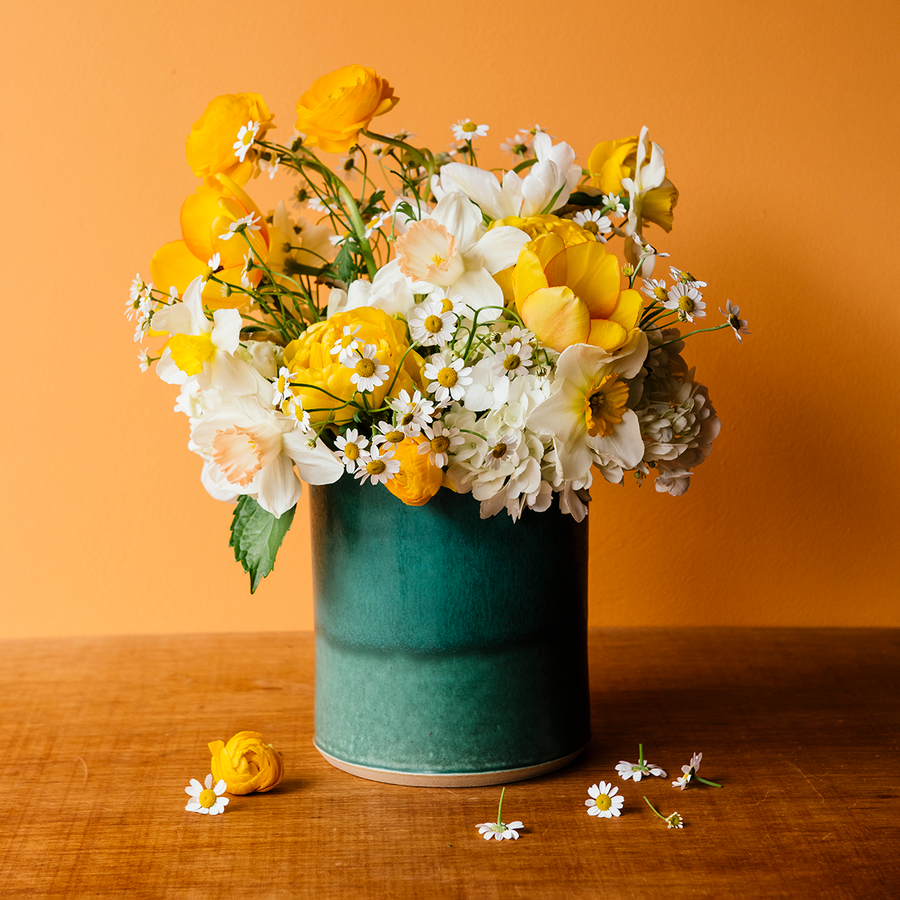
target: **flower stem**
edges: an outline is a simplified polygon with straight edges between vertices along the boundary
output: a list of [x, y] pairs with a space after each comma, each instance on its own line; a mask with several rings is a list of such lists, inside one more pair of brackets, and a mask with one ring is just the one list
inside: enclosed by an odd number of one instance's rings
[[505, 785], [501, 792], [501, 796], [498, 807], [498, 814], [497, 825], [499, 826], [502, 824], [501, 819], [502, 805], [505, 793]]
[[657, 817], [658, 817], [664, 821], [667, 821], [665, 817], [652, 805], [645, 795], [643, 798], [647, 804]]
[[699, 776], [695, 772], [694, 777], [695, 779], [707, 785], [721, 788], [722, 786], [721, 784], [710, 781]]

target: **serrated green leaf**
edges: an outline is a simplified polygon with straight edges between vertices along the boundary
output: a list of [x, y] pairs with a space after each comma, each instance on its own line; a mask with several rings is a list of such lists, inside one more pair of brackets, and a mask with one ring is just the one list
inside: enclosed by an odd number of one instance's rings
[[280, 517], [276, 517], [262, 508], [255, 499], [243, 494], [238, 500], [233, 516], [229, 546], [234, 548], [236, 560], [242, 564], [244, 571], [250, 574], [251, 582], [251, 594], [253, 594], [265, 576], [273, 569], [276, 556], [285, 535], [291, 526], [296, 507], [290, 509]]
[[356, 274], [356, 268], [353, 258], [353, 254], [351, 250], [349, 238], [345, 237], [343, 242], [334, 262], [339, 278], [348, 283], [352, 281]]

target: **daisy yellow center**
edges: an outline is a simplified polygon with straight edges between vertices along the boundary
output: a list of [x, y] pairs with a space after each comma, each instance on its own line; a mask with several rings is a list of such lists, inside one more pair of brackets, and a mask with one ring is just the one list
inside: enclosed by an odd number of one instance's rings
[[666, 290], [658, 285], [653, 287], [653, 292], [654, 296], [658, 301], [663, 302], [667, 300], [668, 298]]
[[437, 381], [441, 386], [448, 388], [454, 387], [458, 381], [458, 374], [456, 370], [449, 366], [443, 368], [438, 372]]
[[369, 378], [373, 376], [376, 369], [375, 362], [368, 358], [361, 358], [356, 365], [356, 371], [362, 378]]
[[513, 371], [517, 369], [521, 366], [521, 358], [515, 354], [511, 354], [506, 357], [503, 364], [503, 368], [508, 371]]
[[599, 233], [599, 227], [594, 220], [588, 220], [581, 226], [588, 232], [595, 235]]
[[464, 132], [471, 133], [476, 131], [478, 126], [472, 122], [467, 122], [462, 125], [462, 129]]
[[439, 454], [447, 452], [450, 447], [450, 443], [449, 439], [443, 436], [437, 436], [430, 442], [432, 451]]
[[618, 374], [612, 373], [602, 378], [585, 393], [584, 415], [588, 433], [592, 437], [607, 437], [612, 433], [613, 427], [623, 421], [625, 406], [628, 396], [628, 386], [618, 379]]
[[597, 808], [604, 811], [610, 809], [612, 803], [611, 799], [608, 795], [604, 794], [600, 794], [596, 800], [596, 804]]
[[495, 459], [502, 459], [505, 455], [508, 449], [506, 443], [500, 442], [492, 449], [491, 454]]
[[242, 137], [241, 140], [244, 146], [249, 146], [253, 141], [254, 137], [252, 131], [246, 131]]
[[406, 412], [402, 417], [400, 421], [401, 425], [408, 426], [413, 423], [415, 419], [415, 415], [411, 412]]
[[201, 807], [208, 809], [215, 805], [217, 797], [213, 789], [206, 789], [201, 791], [198, 797], [198, 801]]
[[443, 322], [440, 316], [436, 315], [430, 315], [423, 322], [425, 330], [431, 334], [437, 334], [443, 329]]
[[385, 440], [390, 443], [398, 444], [404, 440], [405, 434], [399, 430], [391, 430], [385, 434]]
[[360, 452], [358, 445], [352, 442], [345, 444], [343, 451], [345, 457], [351, 461], [359, 458]]
[[678, 304], [681, 310], [688, 313], [693, 312], [695, 308], [695, 302], [687, 295], [683, 295], [679, 297]]
[[448, 298], [442, 299], [442, 313], [453, 311], [454, 307], [453, 302]]
[[385, 472], [386, 468], [386, 464], [380, 459], [375, 459], [366, 463], [366, 471], [372, 475], [379, 475]]

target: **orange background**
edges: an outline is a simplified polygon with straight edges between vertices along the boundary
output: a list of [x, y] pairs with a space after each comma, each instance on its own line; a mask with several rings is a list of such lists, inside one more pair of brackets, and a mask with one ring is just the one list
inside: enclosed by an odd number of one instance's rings
[[[597, 140], [633, 134], [647, 123], [681, 192], [673, 233], [657, 241], [676, 265], [704, 278], [712, 321], [728, 298], [739, 304], [753, 332], [741, 348], [727, 331], [692, 339], [687, 351], [723, 422], [722, 434], [683, 498], [597, 483], [592, 507], [591, 616], [593, 625], [899, 625], [898, 539], [897, 195], [898, 187], [897, 5], [892, 3], [729, 2], [570, 3], [462, 1], [425, 11], [410, 2], [284, 2], [251, 5], [227, 0], [62, 3], [36, 0], [6, 10], [2, 55], [4, 204], [2, 217], [3, 411], [0, 463], [5, 482], [0, 529], [3, 578], [0, 637], [151, 632], [291, 630], [313, 626], [305, 511], [300, 512], [274, 572], [253, 597], [227, 543], [231, 508], [210, 498], [199, 484], [200, 459], [187, 451], [188, 421], [172, 411], [176, 389], [138, 371], [131, 324], [122, 316], [131, 279], [159, 245], [178, 236], [179, 205], [196, 183], [183, 158], [184, 137], [213, 95], [244, 90], [262, 92], [285, 138], [292, 130], [295, 99], [319, 75], [351, 61], [371, 65], [394, 85], [402, 103], [377, 125], [384, 130], [410, 129], [433, 148], [450, 140], [449, 124], [464, 116], [492, 125], [485, 149], [535, 121], [576, 148], [582, 163]], [[290, 183], [277, 178], [272, 187], [254, 181], [249, 189], [266, 209]]]

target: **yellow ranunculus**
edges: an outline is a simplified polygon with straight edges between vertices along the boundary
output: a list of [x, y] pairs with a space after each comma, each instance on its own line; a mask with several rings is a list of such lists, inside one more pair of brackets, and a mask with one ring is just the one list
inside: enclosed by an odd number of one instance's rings
[[326, 152], [345, 152], [357, 142], [360, 131], [367, 128], [372, 119], [388, 112], [399, 102], [387, 81], [377, 75], [373, 69], [359, 65], [345, 66], [317, 79], [298, 101], [296, 129], [305, 135], [305, 144], [317, 146]]
[[432, 462], [430, 453], [422, 454], [417, 451], [423, 439], [407, 436], [404, 440], [394, 446], [394, 458], [400, 462], [400, 470], [393, 478], [388, 480], [385, 485], [390, 492], [404, 503], [411, 506], [421, 506], [428, 502], [438, 491], [442, 484], [444, 471]]
[[[360, 350], [367, 344], [374, 346], [378, 364], [388, 366], [388, 373], [382, 384], [365, 395], [369, 409], [382, 405], [386, 396], [395, 397], [405, 388], [411, 394], [417, 389], [424, 389], [421, 380], [422, 358], [414, 351], [409, 352], [398, 375], [398, 367], [408, 348], [405, 325], [375, 307], [360, 307], [333, 316], [310, 327], [300, 337], [288, 344], [284, 351], [284, 364], [293, 372], [293, 394], [308, 412], [314, 425], [327, 421], [339, 426], [351, 421], [357, 409], [349, 404], [358, 390], [351, 379], [356, 369], [343, 365], [337, 353], [331, 352], [336, 343], [348, 345], [351, 339], [357, 341]], [[351, 336], [344, 336], [345, 326], [352, 330], [358, 328]]]
[[210, 742], [208, 746], [211, 753], [211, 772], [215, 780], [224, 779], [229, 792], [237, 795], [269, 791], [281, 782], [283, 775], [283, 763], [281, 755], [271, 744], [265, 743], [258, 732], [242, 731], [235, 735], [226, 743], [219, 741]]
[[196, 176], [201, 177], [223, 173], [240, 185], [246, 184], [252, 174], [258, 153], [255, 149], [248, 150], [242, 163], [233, 149], [240, 129], [252, 121], [260, 124], [256, 138], [261, 139], [269, 129], [273, 128], [273, 116], [261, 96], [255, 93], [222, 94], [210, 101], [202, 115], [194, 124], [186, 142], [186, 155], [188, 164]]
[[[590, 176], [589, 185], [599, 189], [605, 194], [622, 194], [622, 178], [633, 178], [637, 167], [638, 137], [632, 136], [613, 141], [602, 141], [595, 146], [590, 155], [588, 165]], [[657, 224], [667, 232], [672, 230], [674, 208], [678, 199], [678, 190], [667, 177], [660, 186], [649, 191], [640, 199], [640, 219]], [[649, 149], [645, 161], [649, 158]]]
[[547, 233], [524, 245], [513, 273], [513, 285], [516, 307], [525, 325], [545, 344], [560, 352], [572, 344], [585, 343], [600, 347], [611, 353], [628, 346], [639, 338], [638, 325], [643, 307], [643, 299], [636, 290], [620, 290], [619, 261], [597, 241], [584, 239], [571, 244], [555, 233]]
[[[245, 230], [256, 255], [265, 262], [268, 254], [269, 238], [267, 225], [255, 204], [245, 192], [226, 175], [205, 178], [204, 184], [185, 200], [181, 210], [182, 239], [165, 244], [153, 255], [150, 265], [151, 276], [157, 288], [167, 291], [174, 286], [180, 297], [196, 277], [209, 274], [209, 260], [218, 252], [222, 271], [215, 272], [217, 277], [233, 285], [239, 285], [249, 249], [242, 233], [225, 240], [220, 239], [233, 222], [252, 214], [260, 230]], [[206, 305], [212, 308], [237, 307], [245, 303], [245, 296], [238, 291], [229, 298], [223, 297], [222, 286], [212, 281], [206, 281], [202, 295]], [[252, 285], [258, 284], [262, 271], [256, 268], [246, 276]]]

